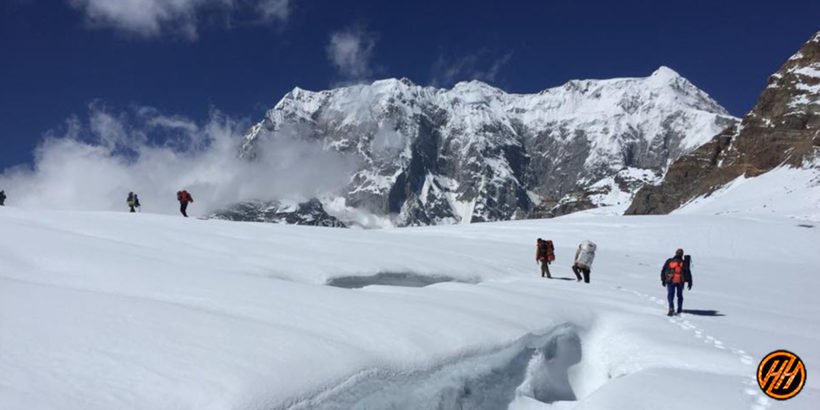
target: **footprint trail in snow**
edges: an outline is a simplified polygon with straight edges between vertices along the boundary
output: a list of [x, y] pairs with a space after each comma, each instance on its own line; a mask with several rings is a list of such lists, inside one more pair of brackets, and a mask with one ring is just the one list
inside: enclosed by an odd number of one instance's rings
[[[741, 349], [730, 347], [726, 345], [719, 339], [707, 333], [689, 320], [679, 315], [666, 318], [668, 322], [679, 327], [683, 330], [689, 332], [696, 338], [701, 340], [706, 344], [711, 345], [717, 349], [730, 352], [737, 357], [742, 364], [750, 367], [754, 367], [754, 358]], [[754, 402], [751, 407], [752, 410], [765, 410], [771, 406], [771, 400], [764, 396], [760, 391], [754, 378], [750, 378], [744, 382], [744, 393], [751, 397]], [[616, 286], [618, 290], [632, 294], [638, 297], [660, 306], [665, 310], [667, 305], [667, 300], [663, 299], [634, 290]], [[749, 374], [753, 374], [752, 369]]]

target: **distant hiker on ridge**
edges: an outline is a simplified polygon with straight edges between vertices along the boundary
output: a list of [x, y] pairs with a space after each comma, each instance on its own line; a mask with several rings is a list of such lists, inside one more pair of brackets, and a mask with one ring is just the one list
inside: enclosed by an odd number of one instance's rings
[[588, 240], [584, 240], [579, 245], [575, 257], [572, 269], [575, 274], [578, 281], [582, 280], [582, 273], [583, 275], [583, 279], [585, 283], [589, 283], [590, 281], [591, 266], [595, 256], [596, 246], [594, 243]]
[[[690, 255], [684, 256], [684, 250], [679, 248], [675, 252], [675, 256], [668, 259], [664, 264], [661, 271], [661, 278], [662, 286], [667, 287], [668, 311], [667, 316], [682, 313], [683, 291], [684, 284], [688, 282], [688, 289], [691, 290], [692, 286], [691, 263], [691, 259]], [[677, 311], [673, 309], [674, 305], [673, 303], [675, 295], [677, 295]]]
[[553, 242], [550, 240], [544, 240], [538, 237], [537, 241], [536, 252], [536, 259], [537, 263], [540, 263], [541, 277], [552, 278], [549, 269], [549, 264], [555, 259]]
[[177, 198], [180, 203], [180, 211], [184, 217], [188, 217], [187, 212], [187, 208], [188, 204], [193, 202], [193, 198], [186, 190], [182, 190], [177, 192]]
[[130, 208], [129, 212], [134, 213], [135, 211], [136, 213], [135, 208], [139, 208], [141, 206], [137, 194], [133, 193], [134, 192], [129, 192], [127, 199], [127, 203]]
[[4, 191], [5, 190], [0, 190], [0, 206], [4, 206], [5, 198], [6, 200], [6, 195]]

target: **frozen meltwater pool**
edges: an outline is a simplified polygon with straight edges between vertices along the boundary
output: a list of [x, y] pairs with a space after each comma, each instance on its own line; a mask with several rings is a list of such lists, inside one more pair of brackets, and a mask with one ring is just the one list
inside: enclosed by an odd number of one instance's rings
[[469, 281], [458, 279], [445, 275], [426, 275], [408, 272], [383, 272], [375, 275], [367, 276], [345, 276], [329, 279], [325, 284], [329, 286], [351, 289], [356, 289], [374, 285], [405, 287], [423, 287], [438, 283], [447, 282], [476, 283], [478, 281]]

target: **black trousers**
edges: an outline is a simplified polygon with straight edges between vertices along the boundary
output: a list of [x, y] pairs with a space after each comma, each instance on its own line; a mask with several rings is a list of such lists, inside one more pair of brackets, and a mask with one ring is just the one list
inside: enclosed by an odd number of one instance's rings
[[180, 205], [180, 211], [184, 217], [188, 217], [186, 210], [187, 210], [188, 203], [186, 202], [181, 202]]
[[577, 265], [572, 265], [572, 269], [575, 274], [577, 279], [580, 281], [582, 278], [581, 274], [583, 274], [583, 279], [585, 283], [589, 283], [590, 281], [590, 273], [591, 273], [589, 268], [584, 268]]

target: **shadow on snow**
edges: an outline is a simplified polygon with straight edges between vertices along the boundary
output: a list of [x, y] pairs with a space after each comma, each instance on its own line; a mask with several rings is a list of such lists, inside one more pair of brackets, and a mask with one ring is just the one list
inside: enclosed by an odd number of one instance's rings
[[721, 313], [716, 310], [710, 310], [688, 309], [683, 309], [682, 312], [688, 314], [699, 316], [710, 316], [714, 317], [725, 316], [727, 315]]

